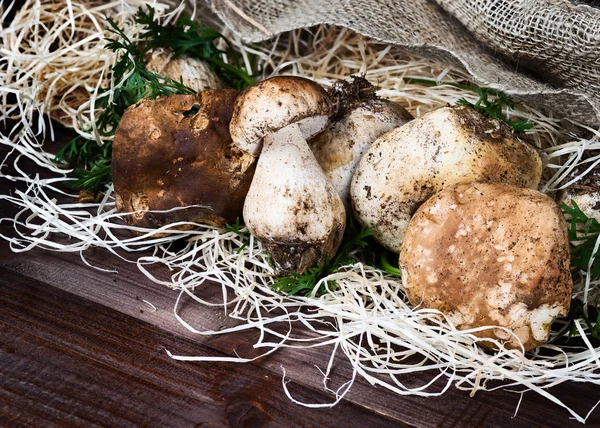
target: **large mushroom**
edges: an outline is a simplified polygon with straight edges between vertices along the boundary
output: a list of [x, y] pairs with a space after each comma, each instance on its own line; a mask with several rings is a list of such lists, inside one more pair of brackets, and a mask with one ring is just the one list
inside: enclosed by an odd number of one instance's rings
[[362, 158], [351, 183], [351, 196], [354, 213], [366, 225], [372, 227], [375, 238], [388, 249], [399, 253], [407, 225], [412, 215], [423, 202], [445, 187], [458, 183], [477, 181], [501, 182], [536, 189], [541, 178], [542, 163], [536, 149], [516, 137], [511, 128], [497, 120], [488, 118], [471, 107], [459, 106], [438, 109], [389, 132], [376, 140]]
[[353, 76], [351, 81], [340, 80], [335, 83], [331, 91], [337, 101], [337, 112], [327, 129], [310, 141], [310, 147], [326, 175], [336, 188], [345, 205], [348, 212], [350, 212], [350, 185], [352, 177], [364, 153], [376, 139], [385, 133], [408, 122], [413, 119], [412, 115], [397, 103], [378, 97], [375, 92], [377, 88], [362, 77]]
[[302, 272], [318, 263], [333, 257], [342, 239], [345, 225], [345, 212], [343, 204], [333, 185], [329, 182], [309, 148], [306, 140], [320, 132], [326, 127], [332, 109], [327, 93], [315, 82], [300, 77], [276, 77], [262, 82], [248, 89], [238, 97], [230, 127], [232, 137], [238, 148], [256, 154], [262, 149], [254, 178], [244, 204], [244, 220], [249, 229], [265, 246], [271, 256], [277, 273]]
[[[506, 343], [509, 348], [519, 347], [519, 341], [527, 351], [547, 341], [550, 327], [555, 318], [568, 315], [572, 290], [572, 281], [569, 268], [570, 256], [566, 222], [558, 205], [549, 197], [537, 191], [499, 183], [470, 183], [447, 187], [420, 206], [408, 226], [400, 255], [402, 281], [409, 299], [413, 305], [436, 309], [447, 315], [458, 329], [468, 329], [487, 326], [499, 326], [505, 329], [486, 329], [475, 332], [477, 336], [495, 339]], [[491, 342], [485, 341], [484, 346], [493, 347]]]
[[[113, 144], [112, 174], [114, 183], [117, 209], [122, 212], [134, 212], [125, 219], [132, 225], [153, 228], [176, 222], [193, 222], [222, 226], [241, 216], [244, 200], [252, 179], [256, 162], [253, 156], [237, 149], [232, 145], [228, 129], [237, 92], [233, 90], [208, 90], [195, 95], [175, 95], [154, 100], [143, 100], [128, 109], [123, 116], [116, 132]], [[184, 229], [193, 227], [187, 224]]]

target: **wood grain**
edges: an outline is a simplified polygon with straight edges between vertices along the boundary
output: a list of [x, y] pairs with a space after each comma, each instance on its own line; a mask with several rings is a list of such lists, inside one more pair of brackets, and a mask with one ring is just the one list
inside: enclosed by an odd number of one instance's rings
[[[347, 402], [334, 409], [302, 411], [282, 394], [280, 379], [269, 371], [250, 364], [236, 365], [233, 370], [226, 364], [196, 363], [182, 363], [170, 359], [164, 351], [165, 347], [184, 353], [215, 356], [222, 355], [209, 348], [180, 338], [149, 324], [82, 298], [4, 269], [0, 269], [0, 344], [2, 381], [0, 387], [0, 420], [4, 426], [28, 425], [121, 426], [189, 426], [328, 425], [334, 420], [351, 427], [368, 425], [393, 426], [394, 422]], [[293, 384], [289, 385], [301, 400], [326, 401], [324, 394]]]
[[[211, 355], [207, 350], [218, 351], [223, 355], [232, 355], [234, 351], [242, 353], [251, 348], [255, 334], [240, 334], [209, 338], [191, 334], [176, 321], [171, 312], [177, 293], [167, 288], [148, 283], [135, 266], [104, 257], [92, 257], [90, 261], [96, 263], [110, 263], [119, 270], [119, 274], [104, 274], [86, 267], [73, 255], [35, 251], [22, 255], [12, 255], [6, 251], [0, 251], [2, 268], [5, 272], [23, 276], [53, 290], [62, 289], [69, 295], [153, 325], [186, 343], [191, 342], [205, 346], [192, 352], [179, 348], [176, 340], [164, 341], [161, 346], [181, 355]], [[534, 394], [526, 394], [517, 417], [512, 419], [520, 396], [505, 392], [479, 393], [472, 399], [466, 393], [451, 388], [444, 396], [434, 398], [400, 397], [358, 380], [346, 401], [384, 418], [415, 426], [504, 426], [509, 423], [515, 426], [564, 426], [574, 423], [568, 419], [568, 413]], [[326, 350], [313, 349], [309, 351], [285, 350], [259, 362], [261, 368], [278, 381], [271, 386], [276, 394], [283, 396], [281, 385], [281, 365], [285, 366], [288, 378], [294, 380], [299, 387], [289, 386], [295, 396], [302, 393], [302, 387], [317, 391], [321, 390], [321, 377], [314, 364], [324, 365], [327, 360]], [[589, 385], [565, 384], [553, 390], [582, 412], [587, 412], [600, 397], [600, 391]], [[224, 321], [223, 312], [188, 304], [183, 316], [198, 327], [214, 328]], [[339, 379], [349, 379], [351, 367], [342, 359], [338, 359], [334, 375]], [[216, 364], [229, 376], [235, 378], [240, 365]], [[98, 329], [103, 335], [102, 322], [88, 321], [89, 314], [85, 312], [85, 316], [80, 322], [89, 324], [88, 329]], [[311, 398], [310, 402], [332, 402], [333, 396], [322, 395]], [[416, 384], [426, 380], [421, 376], [409, 376], [404, 381]], [[311, 413], [316, 411], [293, 405], [296, 413]], [[143, 300], [153, 303], [158, 309], [155, 313]], [[597, 415], [593, 414], [589, 422], [598, 423]], [[195, 363], [176, 363], [181, 367]], [[555, 414], [556, 418], [548, 419], [548, 414]], [[103, 344], [96, 351], [101, 354]]]

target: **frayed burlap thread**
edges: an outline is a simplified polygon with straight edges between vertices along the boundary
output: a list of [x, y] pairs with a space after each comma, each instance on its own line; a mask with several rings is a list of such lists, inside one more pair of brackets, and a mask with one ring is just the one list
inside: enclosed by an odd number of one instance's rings
[[[212, 0], [211, 7], [224, 22], [250, 42], [262, 41], [289, 30], [324, 24], [343, 26], [380, 41], [401, 46], [409, 52], [446, 63], [469, 73], [477, 84], [502, 90], [525, 102], [555, 114], [594, 126], [600, 125], [600, 79], [600, 62], [596, 56], [600, 53], [597, 48], [588, 48], [588, 44], [597, 43], [598, 25], [591, 29], [597, 21], [600, 11], [587, 6], [577, 6], [565, 0], [476, 0], [437, 0], [438, 4], [425, 0], [397, 1], [369, 0]], [[530, 41], [526, 56], [522, 51], [526, 45], [520, 38]], [[525, 61], [528, 68], [518, 66], [519, 61]], [[565, 16], [559, 20], [562, 10]], [[537, 72], [534, 78], [530, 70]]]

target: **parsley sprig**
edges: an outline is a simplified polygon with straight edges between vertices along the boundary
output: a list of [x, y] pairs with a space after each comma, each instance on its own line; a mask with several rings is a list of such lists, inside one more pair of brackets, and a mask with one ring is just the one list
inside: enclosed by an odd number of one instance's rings
[[[55, 161], [78, 167], [71, 175], [77, 180], [70, 182], [70, 188], [95, 192], [111, 181], [112, 138], [126, 109], [142, 99], [153, 99], [174, 94], [195, 94], [193, 90], [178, 81], [147, 70], [144, 64], [144, 56], [151, 48], [160, 47], [173, 48], [175, 57], [184, 54], [197, 57], [208, 62], [213, 70], [227, 83], [236, 89], [241, 89], [253, 83], [252, 78], [242, 68], [237, 54], [229, 42], [218, 32], [202, 24], [195, 23], [187, 14], [180, 17], [173, 28], [160, 25], [155, 20], [155, 9], [148, 5], [146, 11], [140, 6], [135, 16], [135, 21], [143, 26], [141, 37], [145, 42], [141, 44], [134, 43], [113, 20], [107, 17], [108, 31], [115, 37], [107, 39], [106, 48], [118, 53], [118, 58], [111, 72], [111, 81], [118, 83], [112, 88], [103, 88], [99, 90], [95, 108], [101, 111], [96, 122], [96, 128], [101, 139], [105, 141], [101, 147], [96, 141], [86, 139], [79, 136], [72, 140], [57, 153]], [[224, 40], [228, 49], [222, 50], [217, 48], [214, 43], [219, 39]], [[227, 62], [223, 61], [222, 56], [227, 57]]]
[[592, 259], [591, 273], [591, 281], [600, 278], [600, 258], [598, 252], [593, 253], [600, 231], [600, 225], [596, 219], [588, 217], [579, 207], [574, 201], [570, 201], [572, 206], [563, 203], [561, 207], [565, 215], [570, 219], [570, 223], [568, 233], [570, 241], [577, 244], [571, 246], [571, 269], [574, 271], [587, 270]]
[[[570, 222], [568, 232], [569, 239], [571, 243], [571, 268], [572, 272], [587, 271], [591, 260], [592, 264], [590, 272], [591, 280], [600, 279], [600, 260], [596, 259], [599, 255], [598, 252], [594, 253], [595, 244], [600, 234], [600, 224], [594, 219], [587, 216], [579, 207], [575, 201], [571, 201], [571, 205], [562, 204], [561, 209]], [[579, 336], [579, 332], [575, 324], [576, 319], [586, 328], [586, 335], [589, 340], [600, 340], [600, 313], [597, 308], [589, 306], [585, 307], [578, 299], [572, 299], [569, 313], [564, 320], [564, 324], [553, 338], [551, 343], [568, 342], [571, 338]]]
[[[371, 263], [392, 275], [399, 276], [400, 271], [388, 261], [387, 256], [388, 252], [378, 245], [372, 236], [372, 230], [354, 219], [349, 219], [346, 228], [342, 242], [334, 258], [307, 270], [302, 274], [294, 273], [278, 279], [273, 285], [273, 289], [278, 292], [282, 292], [289, 295], [300, 295], [307, 296], [311, 294], [321, 279], [339, 270], [343, 266], [353, 264], [371, 257]], [[322, 284], [316, 292], [317, 297], [325, 293], [327, 284]]]
[[474, 104], [464, 98], [457, 100], [456, 104], [471, 106], [488, 117], [500, 120], [512, 127], [515, 131], [522, 132], [533, 128], [533, 124], [528, 121], [508, 119], [504, 113], [505, 108], [514, 109], [515, 103], [510, 96], [501, 91], [490, 88], [480, 87], [473, 85], [469, 85], [446, 82], [440, 82], [428, 79], [412, 78], [404, 78], [404, 82], [431, 86], [437, 86], [446, 85], [477, 93], [480, 97]]

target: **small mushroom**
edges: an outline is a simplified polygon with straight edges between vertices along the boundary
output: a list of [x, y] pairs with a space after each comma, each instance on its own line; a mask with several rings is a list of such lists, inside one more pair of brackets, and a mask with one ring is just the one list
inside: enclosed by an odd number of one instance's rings
[[174, 53], [172, 49], [164, 48], [155, 48], [148, 51], [144, 58], [145, 65], [148, 70], [165, 77], [168, 77], [176, 81], [182, 81], [183, 84], [197, 92], [209, 89], [222, 89], [226, 87], [216, 73], [212, 71], [209, 64], [202, 60], [185, 54], [174, 58]]
[[589, 162], [590, 158], [598, 157], [600, 154], [600, 150], [589, 150], [584, 159], [589, 161], [581, 164], [572, 171], [567, 180], [572, 180], [582, 175], [584, 176], [563, 192], [560, 199], [562, 203], [572, 206], [573, 200], [587, 217], [596, 219], [600, 223], [600, 165], [598, 165], [586, 173], [586, 170], [594, 164]]
[[231, 135], [237, 147], [255, 155], [262, 149], [254, 178], [244, 205], [244, 220], [252, 234], [262, 242], [270, 253], [277, 273], [302, 272], [318, 263], [333, 257], [341, 241], [345, 224], [345, 211], [340, 197], [319, 166], [306, 141], [326, 127], [332, 108], [328, 95], [319, 85], [310, 80], [297, 77], [275, 77], [250, 87], [237, 98], [230, 126]]
[[230, 127], [231, 136], [237, 147], [255, 156], [260, 153], [263, 138], [292, 123], [298, 124], [306, 140], [311, 138], [324, 130], [329, 122], [329, 117], [332, 112], [332, 106], [328, 95], [322, 87], [309, 79], [292, 76], [278, 76], [263, 81], [248, 88], [240, 95], [236, 101]]
[[352, 180], [351, 187], [351, 197], [354, 213], [363, 223], [373, 228], [374, 237], [387, 248], [399, 253], [408, 222], [420, 204], [445, 187], [458, 183], [477, 181], [504, 182], [522, 187], [537, 188], [541, 177], [542, 162], [535, 149], [515, 136], [511, 128], [500, 121], [488, 118], [469, 106], [440, 108], [385, 134], [374, 142], [362, 158]]
[[[520, 344], [510, 332], [514, 333], [527, 351], [548, 340], [550, 326], [556, 317], [568, 315], [572, 291], [572, 281], [569, 267], [570, 255], [566, 221], [558, 205], [549, 197], [537, 191], [499, 183], [471, 183], [456, 185], [446, 188], [420, 206], [407, 228], [399, 259], [402, 272], [402, 281], [411, 304], [436, 309], [447, 315], [458, 329], [467, 329], [485, 326], [499, 326], [507, 329], [488, 329], [477, 332], [477, 336], [505, 341], [508, 348], [516, 348]], [[491, 347], [491, 342], [483, 342], [484, 346]]]
[[[154, 100], [143, 100], [128, 109], [123, 116], [116, 131], [113, 146], [112, 173], [115, 191], [117, 209], [122, 212], [136, 212], [125, 219], [132, 225], [153, 228], [180, 221], [202, 223], [219, 226], [223, 226], [241, 216], [244, 200], [252, 179], [256, 163], [254, 157], [232, 146], [228, 127], [237, 93], [233, 90], [207, 90], [196, 95], [175, 95]], [[189, 229], [193, 226], [189, 225], [181, 228]]]
[[354, 76], [351, 82], [341, 80], [335, 83], [332, 92], [338, 101], [338, 111], [326, 130], [310, 141], [310, 147], [326, 175], [335, 186], [346, 207], [350, 213], [350, 184], [354, 173], [364, 153], [376, 139], [385, 133], [408, 122], [413, 119], [412, 115], [397, 103], [378, 97], [375, 93], [377, 88], [362, 77]]

